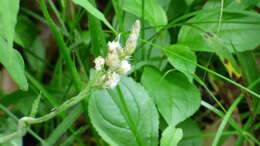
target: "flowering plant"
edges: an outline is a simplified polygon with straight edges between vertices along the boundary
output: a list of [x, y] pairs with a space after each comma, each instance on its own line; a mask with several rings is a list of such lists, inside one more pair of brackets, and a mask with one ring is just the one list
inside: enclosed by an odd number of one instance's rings
[[133, 26], [131, 33], [128, 39], [124, 48], [123, 49], [118, 41], [113, 41], [108, 43], [109, 52], [106, 58], [100, 57], [102, 56], [97, 57], [94, 61], [95, 65], [96, 73], [95, 77], [89, 82], [86, 88], [81, 91], [78, 95], [66, 101], [58, 107], [54, 108], [54, 110], [47, 114], [41, 117], [37, 118], [34, 117], [36, 113], [38, 105], [40, 101], [40, 96], [36, 100], [32, 109], [31, 117], [23, 117], [19, 120], [18, 129], [17, 131], [13, 133], [0, 138], [0, 143], [3, 143], [17, 136], [23, 136], [27, 131], [30, 125], [44, 122], [54, 117], [58, 114], [66, 110], [92, 94], [96, 89], [101, 88], [113, 88], [117, 85], [120, 80], [120, 75], [127, 73], [131, 68], [129, 61], [130, 56], [134, 51], [137, 45], [137, 41], [140, 29], [140, 22], [138, 19]]

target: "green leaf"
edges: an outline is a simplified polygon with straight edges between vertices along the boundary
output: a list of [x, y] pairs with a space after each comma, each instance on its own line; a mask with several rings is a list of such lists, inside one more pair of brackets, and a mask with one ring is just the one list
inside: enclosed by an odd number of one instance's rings
[[[188, 47], [183, 45], [172, 45], [166, 49], [165, 54], [166, 54], [171, 65], [175, 67], [178, 70], [185, 74], [189, 80], [190, 81], [192, 81], [194, 72], [195, 72], [196, 66], [197, 61], [195, 53]], [[193, 62], [194, 63], [187, 62], [187, 61], [177, 57], [174, 56], [170, 53], [174, 53], [184, 57], [189, 60]]]
[[100, 20], [104, 22], [104, 24], [108, 26], [112, 31], [116, 32], [114, 28], [111, 25], [106, 19], [104, 15], [87, 0], [72, 0], [74, 3], [79, 5], [86, 9], [88, 12]]
[[9, 48], [12, 48], [12, 43], [13, 43], [15, 28], [14, 30], [17, 20], [17, 16], [19, 8], [19, 0], [1, 0], [0, 15], [0, 35], [1, 37], [5, 38], [8, 43]]
[[[198, 51], [214, 51], [214, 49], [202, 36], [203, 31], [207, 32], [216, 33], [220, 37], [223, 44], [227, 47], [229, 51], [234, 52], [238, 51], [239, 52], [247, 51], [248, 50], [252, 50], [256, 48], [256, 46], [260, 44], [260, 39], [258, 36], [260, 33], [260, 21], [257, 17], [231, 13], [223, 13], [223, 17], [221, 23], [220, 32], [218, 33], [218, 19], [219, 14], [215, 12], [207, 13], [200, 14], [187, 21], [187, 23], [191, 23], [194, 27], [188, 26], [183, 26], [180, 31], [178, 39], [178, 43], [183, 44], [188, 46], [192, 49]], [[205, 22], [203, 23], [197, 23], [199, 22]], [[255, 15], [257, 14], [250, 12]]]
[[178, 145], [179, 146], [202, 146], [203, 144], [203, 138], [201, 137], [202, 138], [198, 138], [196, 137], [200, 137], [202, 134], [200, 130], [200, 128], [197, 123], [193, 120], [189, 118], [190, 119], [188, 119], [181, 123], [176, 126], [177, 128], [181, 128], [183, 131], [183, 136], [184, 134], [183, 138]]
[[120, 82], [116, 89], [103, 90], [99, 90], [94, 93], [90, 100], [89, 107], [89, 113], [91, 121], [94, 126], [101, 137], [109, 144], [113, 146], [156, 146], [157, 144], [159, 123], [157, 110], [144, 88], [140, 84], [136, 83], [132, 78], [122, 77]]
[[24, 63], [22, 57], [19, 52], [11, 48], [8, 48], [8, 45], [6, 41], [1, 37], [0, 38], [0, 61], [4, 66], [7, 70], [9, 74], [10, 74], [12, 78], [18, 85], [22, 90], [27, 90], [28, 88], [28, 84], [25, 76], [24, 67]]
[[[168, 20], [165, 12], [161, 6], [158, 2], [157, 0], [145, 0], [145, 4], [144, 15], [145, 20], [148, 21], [151, 26], [164, 25], [166, 25]], [[122, 1], [122, 5], [124, 10], [137, 16], [140, 17], [142, 16], [142, 0], [120, 0]]]
[[19, 0], [1, 0], [0, 15], [0, 61], [4, 66], [5, 67], [12, 78], [18, 85], [22, 90], [26, 90], [28, 89], [28, 85], [24, 72], [24, 63], [22, 58], [18, 51], [14, 50], [13, 48], [13, 44], [15, 29], [15, 27], [17, 19], [17, 15], [19, 8]]
[[141, 79], [142, 83], [147, 90], [149, 94], [153, 99], [163, 117], [169, 125], [175, 125], [179, 123], [192, 115], [197, 111], [200, 106], [200, 93], [198, 89], [192, 84], [191, 84], [183, 74], [179, 72], [173, 72], [168, 75], [166, 79], [164, 79], [160, 72], [153, 68], [148, 67], [145, 68]]
[[161, 140], [160, 142], [160, 146], [177, 146], [177, 145], [181, 139], [182, 139], [183, 135], [182, 129], [178, 128], [174, 128], [176, 127], [173, 125], [172, 125], [168, 127], [163, 131]]

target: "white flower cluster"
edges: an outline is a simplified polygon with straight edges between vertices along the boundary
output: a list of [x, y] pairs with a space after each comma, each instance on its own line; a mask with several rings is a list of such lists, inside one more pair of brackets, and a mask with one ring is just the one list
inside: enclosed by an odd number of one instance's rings
[[125, 74], [131, 70], [131, 65], [129, 62], [130, 55], [133, 53], [136, 47], [137, 43], [138, 36], [140, 31], [140, 22], [138, 19], [133, 26], [131, 32], [124, 48], [120, 45], [119, 41], [116, 41], [108, 42], [108, 48], [109, 52], [107, 56], [104, 58], [100, 56], [95, 59], [94, 61], [95, 65], [95, 69], [98, 71], [102, 71], [107, 72], [103, 76], [101, 80], [103, 81], [102, 87], [105, 88], [112, 88], [116, 87], [116, 86], [120, 80], [120, 75]]

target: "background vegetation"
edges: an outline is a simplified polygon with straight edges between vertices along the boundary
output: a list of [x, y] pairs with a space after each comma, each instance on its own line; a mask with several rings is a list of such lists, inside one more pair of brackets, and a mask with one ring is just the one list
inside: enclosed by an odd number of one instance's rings
[[[132, 25], [139, 18], [142, 26], [137, 48], [134, 54], [130, 59], [132, 68], [127, 77], [122, 77], [119, 86], [111, 90], [98, 90], [78, 104], [46, 122], [33, 125], [24, 136], [17, 136], [9, 141], [0, 145], [8, 146], [15, 145], [33, 146], [38, 145], [91, 145], [104, 146], [108, 145], [131, 146], [173, 146], [177, 144], [181, 146], [222, 145], [231, 146], [260, 145], [260, 77], [259, 71], [260, 47], [260, 0], [255, 0], [36, 0], [0, 0], [0, 7], [0, 138], [17, 130], [18, 119], [25, 116], [29, 116], [34, 105], [38, 106], [36, 118], [56, 110], [65, 101], [76, 95], [86, 87], [92, 76], [94, 66], [93, 62], [95, 57], [106, 56], [108, 51], [107, 42], [120, 38], [120, 42], [124, 45]], [[36, 98], [41, 97], [38, 105]]]

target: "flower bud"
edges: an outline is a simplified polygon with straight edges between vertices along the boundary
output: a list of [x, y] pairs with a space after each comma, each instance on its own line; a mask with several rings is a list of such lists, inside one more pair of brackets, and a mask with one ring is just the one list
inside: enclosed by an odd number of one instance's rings
[[121, 46], [119, 42], [117, 41], [111, 41], [113, 42], [108, 42], [108, 47], [110, 52], [115, 52], [120, 49], [121, 49]]
[[96, 70], [100, 70], [104, 67], [105, 61], [106, 60], [102, 57], [101, 56], [97, 57], [94, 61], [95, 65], [95, 67]]
[[141, 26], [139, 25], [141, 25], [139, 20], [136, 20], [136, 21], [132, 27], [131, 33], [130, 34], [126, 42], [126, 43], [125, 47], [126, 51], [127, 54], [125, 55], [129, 55], [133, 53], [134, 52], [137, 45], [137, 41], [138, 39]]
[[128, 64], [130, 63], [126, 60], [122, 60], [124, 61], [121, 61], [120, 66], [117, 70], [118, 73], [122, 74], [126, 73], [131, 70], [131, 64]]
[[113, 53], [109, 53], [106, 59], [106, 63], [108, 67], [109, 66], [111, 69], [116, 68], [118, 67], [120, 62], [119, 57], [117, 53], [118, 52], [111, 52]]
[[112, 88], [116, 87], [120, 80], [120, 75], [114, 72], [113, 73], [109, 73], [106, 78], [107, 78], [107, 81], [104, 83], [103, 88]]

